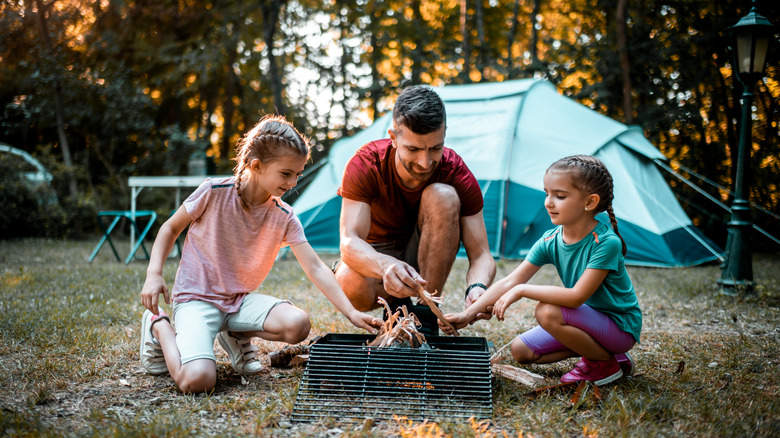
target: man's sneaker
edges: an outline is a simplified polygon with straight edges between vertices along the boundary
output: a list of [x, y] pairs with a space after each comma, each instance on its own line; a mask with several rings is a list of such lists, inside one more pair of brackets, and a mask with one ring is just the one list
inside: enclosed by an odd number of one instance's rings
[[431, 309], [427, 305], [418, 304], [416, 305], [407, 306], [410, 312], [416, 315], [422, 326], [417, 330], [425, 336], [438, 336], [439, 332], [438, 319]]
[[217, 338], [221, 346], [229, 355], [233, 369], [238, 373], [244, 375], [249, 375], [256, 374], [262, 371], [263, 366], [256, 356], [257, 347], [251, 344], [251, 337], [238, 337], [231, 335], [226, 331], [218, 333]]
[[153, 323], [161, 319], [165, 319], [170, 320], [167, 314], [162, 309], [158, 309], [159, 315], [155, 315], [147, 309], [144, 313], [142, 319], [140, 349], [140, 357], [142, 365], [149, 374], [156, 375], [168, 374], [168, 370], [159, 341], [155, 338], [151, 331]]
[[[420, 322], [422, 326], [417, 330], [425, 336], [438, 336], [439, 333], [438, 320], [436, 316], [427, 305], [413, 305], [411, 298], [407, 297], [405, 298], [397, 298], [388, 304], [390, 308], [391, 312], [395, 313], [397, 309], [405, 305], [409, 313], [414, 314]], [[386, 321], [388, 319], [387, 308], [383, 312], [383, 320]]]
[[625, 353], [616, 354], [614, 356], [623, 372], [623, 376], [631, 376], [636, 368], [635, 362], [632, 356], [627, 352]]
[[599, 386], [609, 383], [621, 377], [623, 373], [616, 359], [613, 356], [610, 360], [604, 361], [594, 361], [584, 358], [575, 365], [574, 369], [561, 378], [561, 383], [567, 383], [581, 381], [589, 381]]

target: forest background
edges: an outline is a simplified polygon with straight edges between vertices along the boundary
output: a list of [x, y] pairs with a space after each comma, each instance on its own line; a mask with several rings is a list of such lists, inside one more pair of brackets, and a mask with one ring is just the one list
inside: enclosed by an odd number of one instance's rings
[[[74, 237], [95, 230], [95, 211], [129, 208], [128, 175], [187, 175], [189, 159], [207, 156], [212, 174], [231, 174], [235, 143], [265, 113], [283, 114], [312, 139], [314, 163], [324, 158], [333, 141], [358, 131], [390, 109], [402, 85], [421, 83], [437, 86], [530, 78], [549, 80], [563, 94], [622, 123], [638, 125], [679, 171], [716, 199], [729, 206], [737, 152], [742, 86], [734, 76], [728, 29], [750, 10], [748, 0], [438, 0], [272, 0], [250, 1], [228, 0], [0, 0], [0, 142], [31, 152], [52, 172], [58, 203], [38, 202], [21, 187], [16, 173], [0, 160], [0, 198], [4, 219], [0, 221], [0, 237], [27, 235]], [[780, 141], [780, 46], [774, 38], [763, 80], [754, 88], [752, 158], [747, 171], [751, 199], [757, 206], [754, 222], [774, 236], [780, 236]], [[729, 214], [698, 192], [670, 177], [670, 184], [696, 225], [723, 247]], [[780, 29], [780, 1], [757, 1], [759, 11]], [[755, 249], [778, 250], [755, 238]]]

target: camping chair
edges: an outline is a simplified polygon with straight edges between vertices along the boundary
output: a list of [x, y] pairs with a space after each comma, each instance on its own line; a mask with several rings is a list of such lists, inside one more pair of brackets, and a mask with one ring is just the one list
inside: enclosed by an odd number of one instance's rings
[[[144, 244], [144, 238], [149, 231], [156, 220], [157, 215], [155, 211], [149, 210], [136, 211], [134, 218], [131, 211], [100, 211], [97, 216], [99, 224], [104, 233], [100, 241], [95, 248], [90, 256], [88, 261], [91, 263], [105, 242], [108, 241], [117, 261], [121, 260], [111, 239], [110, 234], [122, 218], [127, 219], [135, 230], [137, 237], [137, 241], [130, 251], [124, 262], [128, 264], [134, 257], [140, 246], [142, 248], [148, 260], [149, 254]], [[149, 217], [148, 221], [142, 231], [139, 228], [136, 220], [142, 217]], [[107, 228], [103, 218], [110, 218], [114, 217], [109, 226]]]

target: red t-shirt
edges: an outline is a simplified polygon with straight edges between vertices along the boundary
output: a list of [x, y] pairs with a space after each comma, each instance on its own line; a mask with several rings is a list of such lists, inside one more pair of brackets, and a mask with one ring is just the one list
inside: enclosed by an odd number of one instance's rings
[[390, 138], [371, 142], [358, 149], [346, 166], [342, 179], [342, 183], [337, 193], [344, 198], [369, 204], [371, 208], [371, 226], [366, 240], [370, 243], [383, 242], [408, 239], [413, 233], [416, 226], [421, 196], [424, 189], [432, 183], [442, 183], [452, 186], [458, 193], [461, 203], [460, 217], [478, 214], [483, 209], [483, 199], [479, 183], [458, 154], [444, 146], [442, 158], [429, 181], [416, 190], [408, 190], [403, 186], [395, 169], [395, 150], [392, 146]]

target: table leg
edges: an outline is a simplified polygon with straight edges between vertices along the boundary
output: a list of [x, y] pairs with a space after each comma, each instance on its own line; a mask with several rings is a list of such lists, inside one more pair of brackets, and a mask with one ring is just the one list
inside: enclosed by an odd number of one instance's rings
[[[140, 187], [131, 187], [131, 221], [135, 222], [136, 202], [136, 198], [141, 189]], [[134, 247], [135, 235], [135, 227], [130, 227], [130, 245], [132, 249]]]

